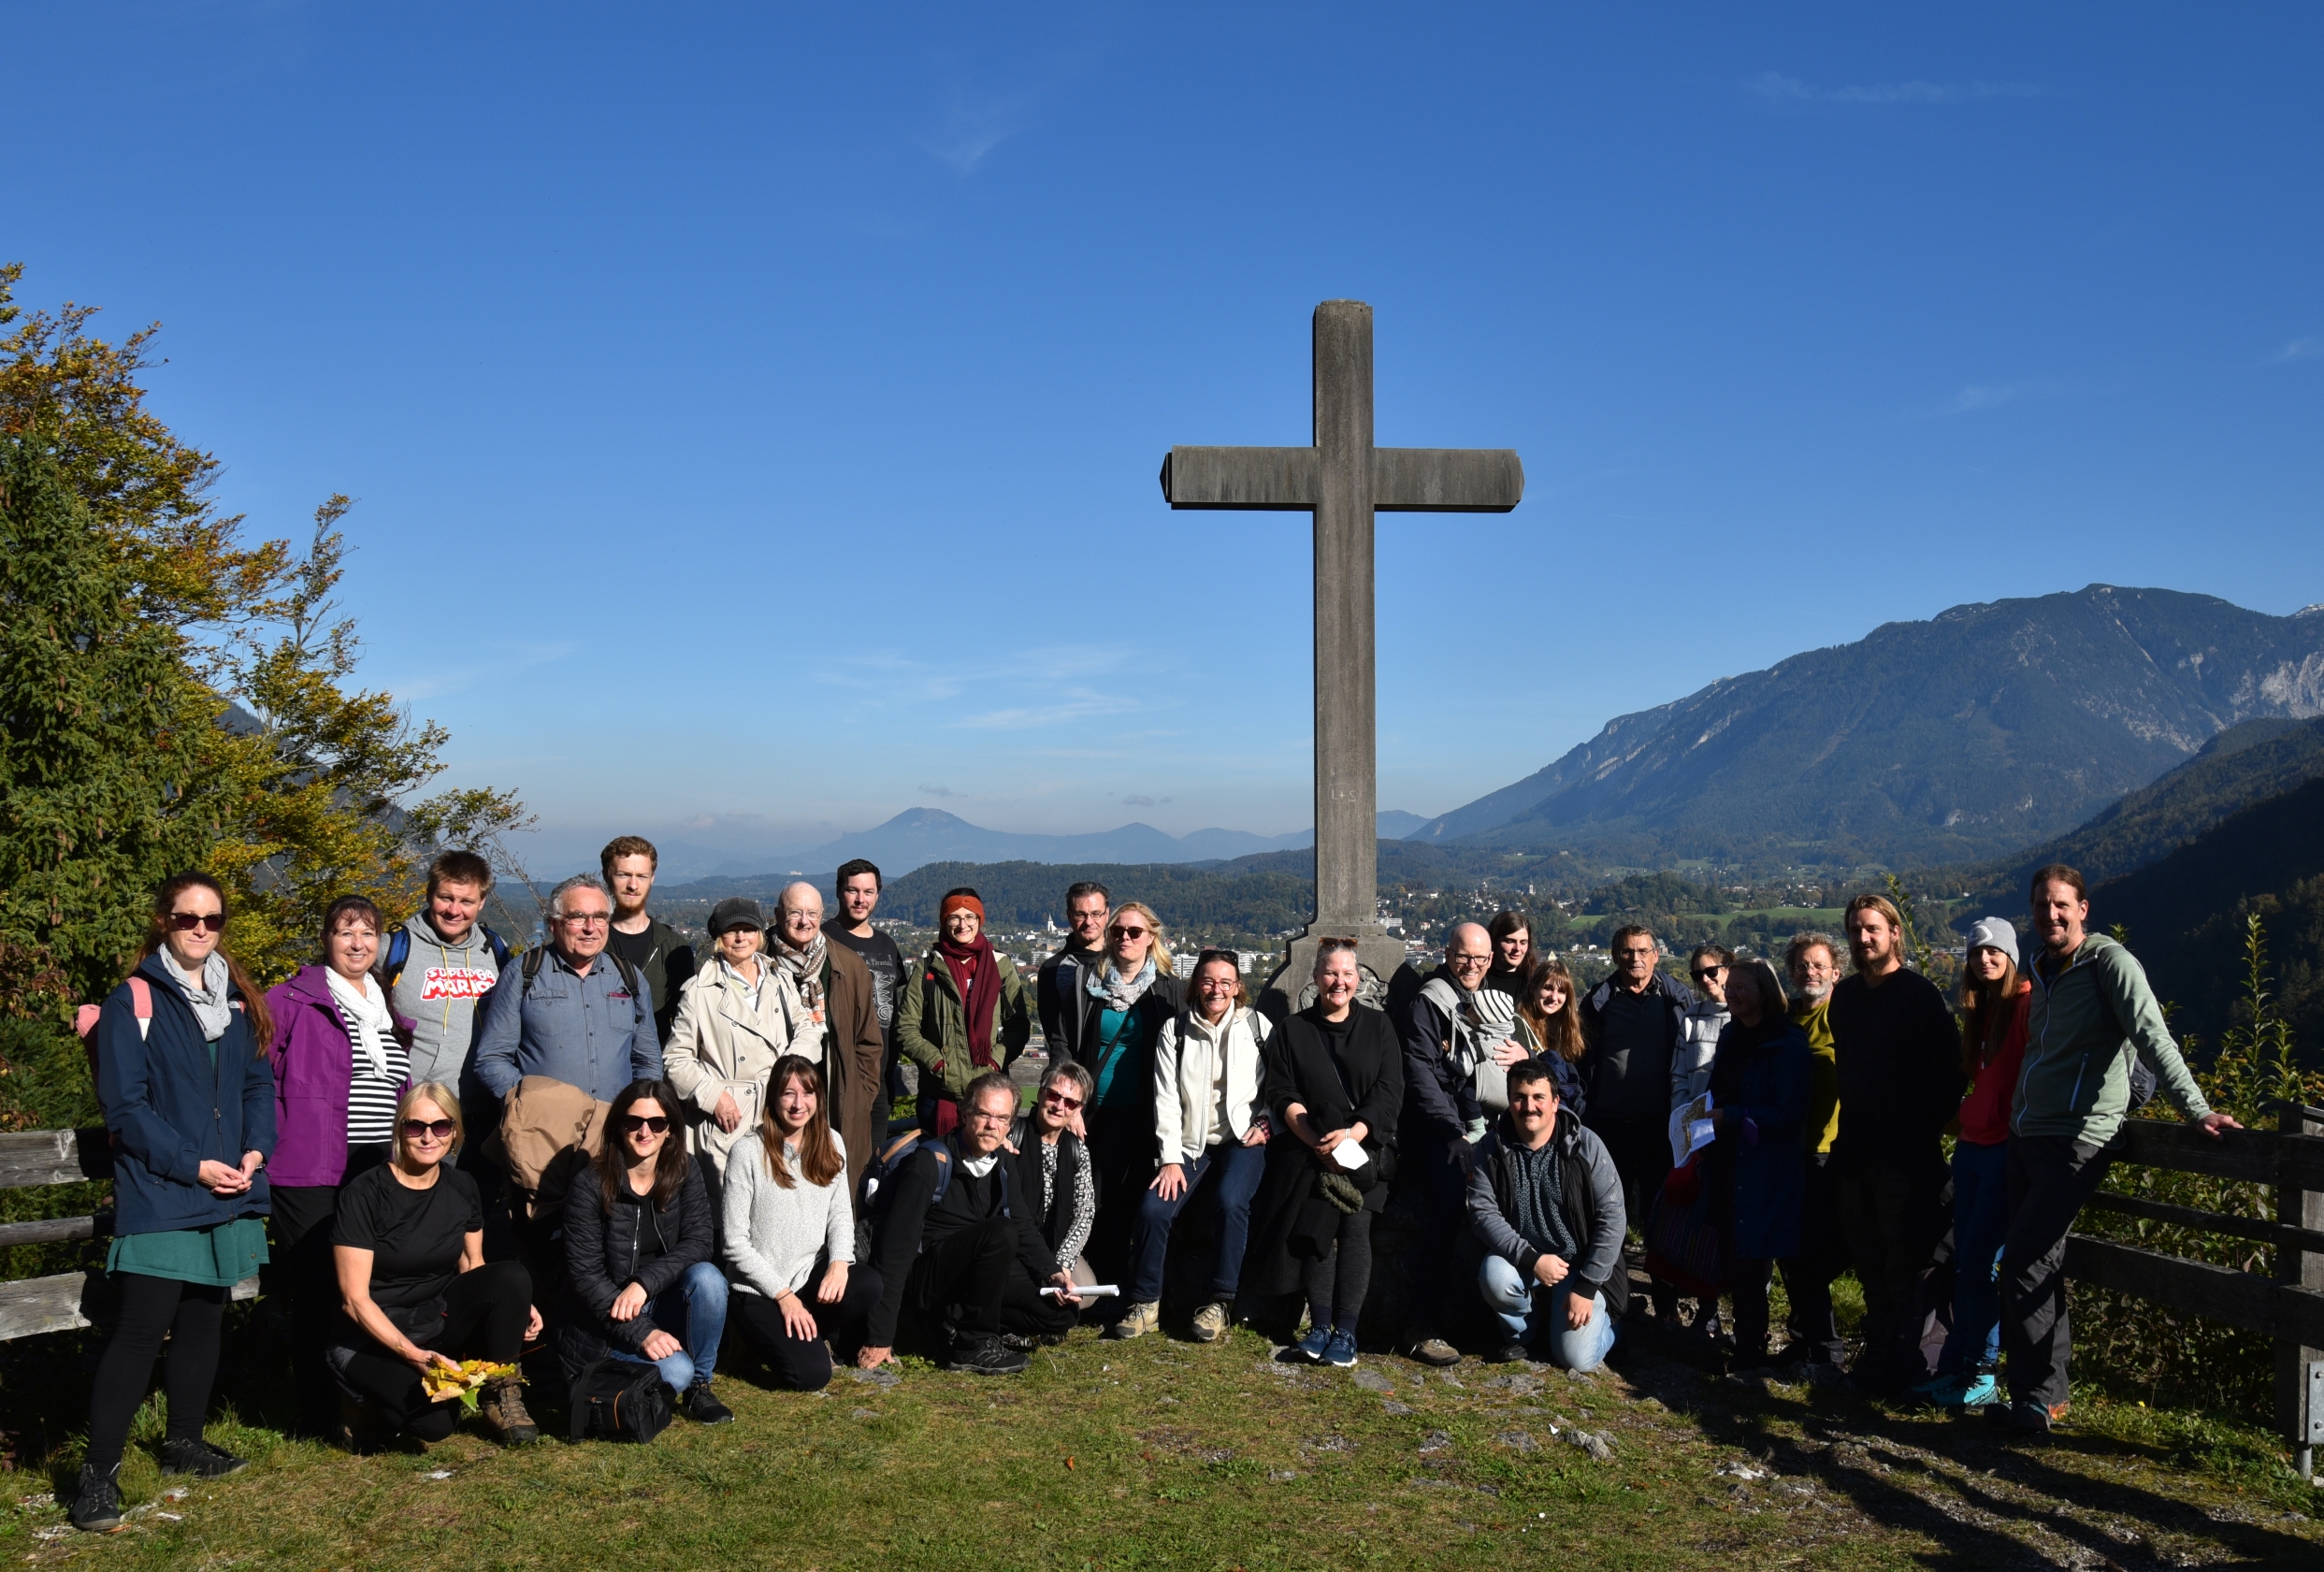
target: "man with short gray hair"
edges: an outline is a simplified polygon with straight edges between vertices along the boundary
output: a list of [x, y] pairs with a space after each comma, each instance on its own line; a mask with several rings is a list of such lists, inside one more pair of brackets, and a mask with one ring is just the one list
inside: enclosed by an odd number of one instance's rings
[[660, 1077], [662, 1062], [650, 988], [626, 961], [606, 952], [613, 907], [605, 885], [594, 875], [581, 874], [559, 883], [549, 899], [548, 943], [524, 954], [519, 964], [504, 969], [482, 1008], [473, 1074], [484, 1089], [502, 1100], [526, 1075], [540, 1075], [581, 1089], [601, 1103], [611, 1103], [633, 1079]]

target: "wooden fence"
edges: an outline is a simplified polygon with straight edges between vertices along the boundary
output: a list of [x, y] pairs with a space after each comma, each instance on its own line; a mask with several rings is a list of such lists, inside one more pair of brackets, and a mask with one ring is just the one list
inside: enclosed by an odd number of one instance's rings
[[[32, 1279], [0, 1282], [0, 1340], [90, 1326], [108, 1318], [112, 1296], [103, 1270], [89, 1269]], [[107, 1131], [99, 1129], [0, 1133], [0, 1190], [110, 1178], [113, 1170]], [[88, 1216], [0, 1223], [0, 1248], [110, 1237], [112, 1216], [107, 1212]], [[259, 1281], [253, 1276], [234, 1286], [232, 1298], [248, 1300], [256, 1294]]]
[[2237, 1217], [2100, 1190], [2090, 1208], [2258, 1243], [2272, 1248], [2273, 1270], [2266, 1274], [2245, 1272], [2078, 1233], [2069, 1237], [2066, 1262], [2069, 1277], [2124, 1293], [2184, 1315], [2206, 1319], [2269, 1336], [2275, 1344], [2274, 1415], [2303, 1478], [2313, 1478], [2314, 1448], [2324, 1440], [2324, 1136], [2308, 1133], [2309, 1125], [2324, 1126], [2324, 1109], [2271, 1103], [2280, 1120], [2278, 1131], [2230, 1131], [2215, 1142], [2192, 1125], [2148, 1119], [2129, 1119], [2106, 1152], [2115, 1161], [2271, 1187], [2275, 1197], [2273, 1220]]

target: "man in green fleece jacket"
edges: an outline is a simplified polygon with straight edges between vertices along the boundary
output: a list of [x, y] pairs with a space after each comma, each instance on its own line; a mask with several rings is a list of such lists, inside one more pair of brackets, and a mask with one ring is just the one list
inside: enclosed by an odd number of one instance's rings
[[2034, 932], [2043, 947], [2032, 967], [2026, 1053], [2013, 1104], [2007, 1166], [2011, 1222], [2000, 1262], [2001, 1320], [2012, 1405], [1988, 1408], [1987, 1415], [2018, 1430], [2045, 1435], [2066, 1410], [2071, 1338], [2062, 1266], [2067, 1233], [2109, 1164], [2100, 1152], [2116, 1135], [2131, 1105], [2132, 1058], [2143, 1060], [2171, 1101], [2214, 1140], [2239, 1124], [2228, 1115], [2212, 1112], [2175, 1046], [2143, 969], [2127, 949], [2108, 937], [2086, 932], [2088, 904], [2086, 882], [2074, 869], [2055, 863], [2034, 873], [2029, 890]]

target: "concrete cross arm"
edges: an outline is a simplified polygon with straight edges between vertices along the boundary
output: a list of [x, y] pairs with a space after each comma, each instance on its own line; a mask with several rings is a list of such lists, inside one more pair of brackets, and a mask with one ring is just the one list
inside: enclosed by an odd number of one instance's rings
[[[1165, 499], [1175, 509], [1296, 511], [1315, 508], [1320, 486], [1320, 455], [1315, 447], [1286, 448], [1175, 446], [1166, 455], [1160, 477]], [[1514, 450], [1377, 448], [1372, 450], [1372, 506], [1376, 512], [1509, 512], [1522, 501], [1524, 471]]]

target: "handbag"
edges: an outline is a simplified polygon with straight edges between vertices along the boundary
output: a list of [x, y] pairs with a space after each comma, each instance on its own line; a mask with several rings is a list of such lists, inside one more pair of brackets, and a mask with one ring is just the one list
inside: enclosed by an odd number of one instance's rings
[[[1671, 1284], [1682, 1293], [1703, 1299], [1715, 1299], [1726, 1276], [1724, 1242], [1711, 1213], [1711, 1191], [1696, 1175], [1691, 1200], [1676, 1199], [1670, 1180], [1658, 1191], [1644, 1230], [1646, 1271], [1651, 1277]], [[1682, 1195], [1689, 1187], [1681, 1183], [1676, 1190]]]
[[669, 1391], [656, 1366], [604, 1357], [586, 1364], [570, 1388], [570, 1439], [576, 1443], [588, 1438], [642, 1443], [652, 1441], [671, 1421], [671, 1405]]

